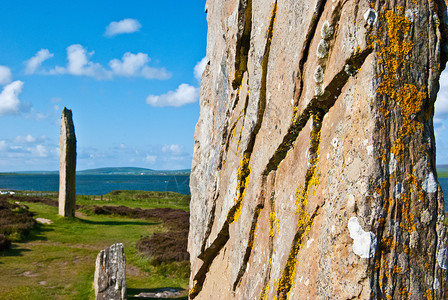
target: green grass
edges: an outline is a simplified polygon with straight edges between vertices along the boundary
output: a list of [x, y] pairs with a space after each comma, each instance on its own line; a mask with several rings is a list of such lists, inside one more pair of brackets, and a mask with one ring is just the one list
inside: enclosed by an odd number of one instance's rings
[[[106, 205], [111, 205], [118, 206], [123, 205], [132, 208], [144, 208], [148, 209], [153, 208], [168, 208], [181, 209], [189, 212], [190, 195], [184, 195], [172, 192], [136, 191], [125, 191], [119, 190], [100, 196], [89, 196], [77, 195], [77, 205], [87, 205], [91, 206], [95, 205], [99, 206]], [[27, 195], [33, 195], [46, 197], [57, 201], [57, 193], [53, 192], [18, 191], [16, 195], [18, 196]]]
[[437, 175], [439, 178], [444, 178], [448, 177], [448, 171], [439, 171], [438, 170]]
[[[136, 293], [148, 289], [168, 287], [187, 288], [189, 267], [188, 262], [175, 262], [157, 266], [152, 266], [149, 259], [139, 254], [135, 248], [136, 242], [143, 236], [150, 235], [155, 232], [162, 232], [167, 230], [160, 221], [133, 219], [114, 216], [94, 215], [88, 215], [78, 212], [77, 218], [62, 218], [57, 213], [57, 208], [38, 203], [26, 203], [30, 210], [36, 214], [36, 218], [44, 218], [52, 220], [52, 224], [40, 224], [32, 232], [27, 240], [14, 243], [12, 249], [0, 254], [0, 278], [5, 279], [0, 281], [0, 299], [93, 299], [93, 277], [96, 257], [99, 251], [117, 242], [123, 243], [127, 261], [127, 286], [129, 290]], [[78, 197], [78, 204], [91, 205], [92, 201], [97, 205], [124, 205], [132, 207], [152, 208], [159, 200], [165, 204], [172, 203], [178, 208], [185, 207], [183, 199], [162, 198], [134, 199], [126, 200], [123, 194], [119, 197], [101, 201]]]

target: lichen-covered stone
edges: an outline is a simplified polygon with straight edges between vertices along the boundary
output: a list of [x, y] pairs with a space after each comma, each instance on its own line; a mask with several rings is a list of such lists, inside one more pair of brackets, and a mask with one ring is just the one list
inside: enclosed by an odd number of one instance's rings
[[444, 202], [435, 167], [435, 140], [432, 120], [440, 73], [445, 66], [447, 43], [446, 4], [443, 0], [405, 1], [346, 1], [208, 0], [206, 6], [209, 26], [207, 56], [209, 62], [202, 77], [200, 105], [201, 111], [195, 134], [195, 147], [190, 184], [192, 195], [190, 215], [189, 251], [191, 256], [190, 299], [445, 299], [447, 271], [446, 229], [443, 224]]
[[76, 179], [76, 139], [74, 126], [72, 116], [72, 111], [67, 109], [64, 107], [61, 118], [60, 149], [59, 178], [59, 215], [67, 217], [75, 217], [76, 199], [75, 183]]
[[105, 250], [101, 250], [97, 257], [96, 261], [94, 278], [95, 300], [123, 300], [127, 298], [126, 281], [126, 261], [124, 251], [123, 244], [119, 243], [111, 246]]

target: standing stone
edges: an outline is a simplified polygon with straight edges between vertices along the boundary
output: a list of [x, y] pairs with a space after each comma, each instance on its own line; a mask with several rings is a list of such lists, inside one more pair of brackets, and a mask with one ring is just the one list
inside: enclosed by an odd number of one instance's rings
[[207, 50], [208, 63], [202, 76], [200, 104], [201, 110], [195, 133], [195, 146], [190, 183], [191, 189], [189, 248], [191, 260], [190, 299], [447, 299], [445, 292], [448, 266], [442, 190], [437, 180], [433, 117], [440, 76], [447, 60], [447, 8], [445, 0], [334, 0], [330, 1], [314, 0], [207, 0], [206, 8], [209, 27]]
[[104, 250], [101, 250], [97, 257], [96, 262], [94, 278], [95, 300], [121, 300], [126, 299], [126, 283], [125, 268], [126, 262], [123, 245], [122, 243], [117, 243]]
[[64, 107], [62, 112], [61, 123], [60, 146], [59, 185], [59, 215], [67, 217], [75, 217], [76, 197], [75, 189], [76, 169], [76, 139], [74, 126], [72, 118], [72, 111]]

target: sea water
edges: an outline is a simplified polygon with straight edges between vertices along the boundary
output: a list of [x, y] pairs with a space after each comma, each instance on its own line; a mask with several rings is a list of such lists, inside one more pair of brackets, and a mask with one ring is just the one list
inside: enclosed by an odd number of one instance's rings
[[[169, 191], [187, 195], [190, 194], [189, 183], [189, 175], [76, 175], [76, 194], [81, 195], [103, 195], [115, 190], [131, 190], [154, 191], [164, 192]], [[59, 177], [57, 174], [45, 175], [11, 175], [0, 175], [0, 190], [15, 190], [38, 191], [52, 191], [57, 192], [59, 188]]]
[[[155, 191], [167, 191], [176, 192], [182, 194], [190, 194], [189, 183], [189, 175], [121, 175], [78, 175], [76, 178], [76, 191], [78, 195], [103, 195], [115, 190], [132, 190]], [[58, 175], [0, 175], [0, 190], [9, 190], [50, 191], [58, 191], [59, 179]], [[445, 211], [448, 212], [448, 178], [438, 178], [440, 184], [447, 200], [445, 203]]]

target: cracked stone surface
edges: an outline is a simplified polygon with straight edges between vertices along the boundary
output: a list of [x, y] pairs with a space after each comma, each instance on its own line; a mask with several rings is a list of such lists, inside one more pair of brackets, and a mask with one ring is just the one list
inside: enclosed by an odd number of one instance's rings
[[75, 130], [72, 117], [72, 111], [64, 107], [61, 118], [60, 149], [59, 178], [59, 215], [67, 217], [75, 217], [76, 199], [75, 183], [76, 177], [76, 141]]
[[371, 298], [398, 299], [445, 299], [447, 271], [446, 230], [443, 224], [443, 196], [436, 174], [433, 117], [440, 73], [445, 66], [448, 51], [446, 7], [444, 0], [350, 1], [208, 0], [206, 6], [209, 27], [207, 49], [208, 63], [202, 77], [200, 102], [201, 110], [195, 133], [195, 148], [190, 184], [191, 192], [189, 248], [191, 260], [190, 299], [333, 299]]
[[117, 243], [103, 250], [101, 250], [96, 259], [94, 279], [95, 299], [100, 300], [123, 300], [127, 298], [126, 281], [126, 261], [123, 244]]

